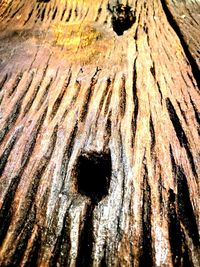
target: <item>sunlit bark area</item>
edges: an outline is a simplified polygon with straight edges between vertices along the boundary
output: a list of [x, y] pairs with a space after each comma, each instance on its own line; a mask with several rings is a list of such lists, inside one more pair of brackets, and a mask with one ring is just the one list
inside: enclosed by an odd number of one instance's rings
[[0, 0], [0, 266], [142, 266], [200, 266], [200, 209], [199, 177], [200, 173], [200, 96], [199, 91], [200, 77], [199, 72], [200, 60], [200, 2], [196, 0], [134, 0], [126, 1], [104, 0], [28, 0]]

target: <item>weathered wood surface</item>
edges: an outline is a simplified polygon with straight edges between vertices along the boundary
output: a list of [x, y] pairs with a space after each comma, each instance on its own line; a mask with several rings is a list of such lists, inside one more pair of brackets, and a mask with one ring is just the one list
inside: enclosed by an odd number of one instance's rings
[[[131, 28], [118, 37], [112, 26], [112, 11], [118, 1], [76, 0], [51, 0], [47, 3], [40, 1], [12, 0], [0, 0], [0, 7], [0, 168], [0, 266], [196, 266], [200, 266], [199, 241], [200, 222], [199, 213], [200, 125], [199, 67], [200, 5], [199, 1], [136, 0], [128, 1], [134, 18]], [[94, 183], [89, 174], [97, 170]], [[127, 1], [121, 1], [125, 6]], [[106, 175], [106, 180], [100, 177]]]

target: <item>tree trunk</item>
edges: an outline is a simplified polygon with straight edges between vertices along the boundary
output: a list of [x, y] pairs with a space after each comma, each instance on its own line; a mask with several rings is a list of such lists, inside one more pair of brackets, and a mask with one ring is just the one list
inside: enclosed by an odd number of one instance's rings
[[199, 213], [200, 205], [199, 183], [200, 157], [200, 119], [199, 70], [200, 2], [187, 0], [134, 0], [130, 1], [98, 0], [72, 1], [60, 0], [0, 0], [0, 123], [0, 266], [178, 266], [200, 266], [200, 245], [199, 241], [200, 223]]

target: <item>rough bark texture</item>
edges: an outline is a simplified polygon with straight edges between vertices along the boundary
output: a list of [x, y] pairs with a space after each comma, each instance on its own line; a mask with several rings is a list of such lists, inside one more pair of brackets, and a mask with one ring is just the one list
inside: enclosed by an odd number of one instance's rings
[[200, 228], [199, 210], [200, 130], [199, 60], [200, 54], [199, 40], [200, 32], [200, 4], [198, 0], [137, 0], [129, 1], [87, 0], [52, 0], [48, 1], [0, 0], [0, 168], [0, 266], [188, 266], [200, 266], [199, 236]]

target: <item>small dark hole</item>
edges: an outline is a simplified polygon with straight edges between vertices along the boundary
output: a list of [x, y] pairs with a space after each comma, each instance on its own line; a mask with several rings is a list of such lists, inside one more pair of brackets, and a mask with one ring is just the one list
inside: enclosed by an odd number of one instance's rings
[[78, 192], [82, 195], [89, 197], [94, 204], [96, 204], [102, 200], [108, 193], [110, 184], [111, 172], [111, 157], [110, 153], [84, 153], [79, 156], [77, 164], [77, 180]]
[[50, 0], [37, 0], [37, 2], [42, 2], [40, 3], [44, 2], [45, 3], [50, 2]]
[[124, 31], [125, 31], [131, 28], [133, 24], [136, 20], [136, 18], [133, 14], [130, 6], [126, 5], [126, 6], [122, 4], [118, 4], [118, 5], [112, 7], [108, 6], [108, 10], [112, 13], [112, 17], [111, 20], [113, 29], [116, 33], [118, 36], [123, 35]]
[[95, 207], [104, 197], [108, 195], [112, 170], [111, 159], [110, 153], [97, 153], [83, 153], [79, 156], [77, 164], [77, 185], [78, 191], [81, 195], [86, 196], [90, 198], [90, 202], [87, 206], [84, 222], [83, 228], [80, 233], [79, 241], [78, 254], [76, 263], [76, 267], [85, 266], [92, 266], [92, 252], [94, 239], [93, 232], [93, 212]]

